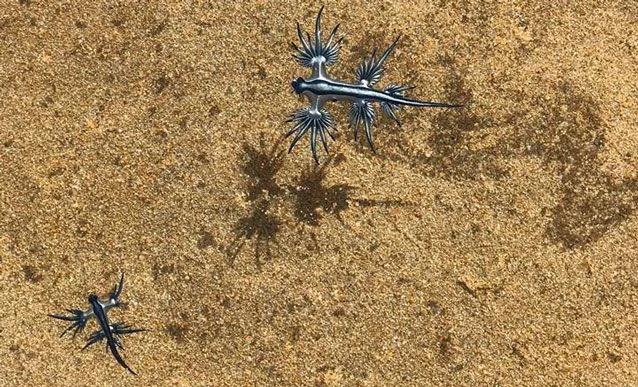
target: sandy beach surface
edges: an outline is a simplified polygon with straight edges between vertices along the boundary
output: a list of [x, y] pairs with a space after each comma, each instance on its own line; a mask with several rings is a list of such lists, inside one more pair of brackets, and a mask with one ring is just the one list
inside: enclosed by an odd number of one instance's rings
[[[630, 1], [340, 1], [312, 2], [290, 1], [68, 1], [0, 0], [0, 386], [238, 386], [638, 386], [638, 3]], [[344, 40], [339, 61], [329, 69], [333, 77], [351, 82], [361, 60], [375, 48], [384, 50], [399, 33], [403, 36], [389, 59], [380, 86], [396, 83], [416, 85], [409, 97], [465, 104], [461, 109], [403, 109], [401, 127], [382, 117], [374, 125], [376, 155], [348, 127], [348, 103], [327, 105], [336, 120], [337, 137], [316, 167], [305, 137], [289, 155], [286, 118], [308, 102], [291, 92], [290, 80], [310, 74], [292, 59], [296, 20], [309, 33], [323, 4], [325, 33], [338, 23]], [[58, 337], [67, 325], [46, 315], [86, 306], [91, 291], [106, 296], [122, 272], [126, 278], [122, 298], [129, 306], [111, 311], [108, 318], [149, 330], [124, 337], [123, 359], [139, 374], [133, 377], [99, 344], [81, 351], [88, 335], [98, 329], [94, 320], [75, 339]]]

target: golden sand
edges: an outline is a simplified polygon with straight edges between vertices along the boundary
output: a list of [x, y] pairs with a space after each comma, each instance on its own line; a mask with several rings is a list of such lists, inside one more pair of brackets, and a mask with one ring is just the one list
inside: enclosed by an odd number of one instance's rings
[[[306, 138], [288, 156], [285, 118], [307, 102], [291, 94], [290, 81], [309, 72], [292, 61], [289, 43], [296, 40], [294, 21], [310, 31], [320, 5], [297, 1], [175, 2], [0, 0], [0, 385], [202, 386], [207, 385], [401, 385], [494, 386], [549, 385], [628, 386], [638, 381], [638, 130], [638, 6], [635, 2], [481, 1], [327, 1], [324, 16], [325, 30], [340, 22], [345, 39], [339, 62], [330, 71], [336, 78], [349, 79], [365, 53], [386, 47], [399, 32], [403, 37], [389, 60], [383, 83], [414, 83], [413, 98], [465, 103], [463, 110], [404, 109], [402, 129], [383, 118], [375, 126], [376, 154], [351, 138], [345, 104], [331, 104], [339, 135], [319, 168], [314, 166]], [[80, 352], [87, 334], [96, 329], [93, 321], [77, 339], [57, 338], [65, 325], [45, 315], [84, 306], [91, 291], [105, 295], [123, 271], [127, 276], [123, 296], [129, 307], [111, 312], [110, 317], [150, 331], [125, 337], [123, 357], [140, 376], [130, 376], [100, 345]]]

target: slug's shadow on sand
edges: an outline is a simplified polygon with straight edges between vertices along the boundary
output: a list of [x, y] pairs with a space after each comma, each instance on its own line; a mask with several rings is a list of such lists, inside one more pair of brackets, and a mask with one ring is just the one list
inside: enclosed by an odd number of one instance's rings
[[323, 185], [330, 166], [340, 162], [340, 155], [331, 155], [320, 165], [315, 165], [303, 171], [299, 177], [298, 182], [295, 186], [286, 186], [295, 198], [295, 209], [294, 213], [297, 220], [311, 226], [317, 226], [322, 218], [320, 208], [325, 213], [334, 215], [342, 224], [346, 224], [340, 214], [349, 208], [349, 203], [356, 203], [359, 207], [394, 206], [403, 206], [409, 204], [401, 200], [375, 200], [351, 197], [356, 188], [347, 184], [335, 184], [331, 186]]
[[236, 236], [229, 250], [229, 264], [233, 265], [236, 258], [243, 248], [247, 240], [254, 240], [255, 260], [256, 267], [261, 270], [263, 256], [268, 260], [271, 258], [271, 243], [277, 244], [276, 236], [280, 230], [281, 222], [276, 216], [269, 213], [270, 205], [268, 201], [262, 199], [254, 203], [250, 212], [247, 216], [240, 218], [234, 229]]
[[247, 143], [242, 146], [244, 153], [242, 171], [248, 178], [246, 200], [248, 204], [248, 213], [237, 221], [233, 229], [235, 236], [234, 240], [225, 250], [229, 265], [233, 265], [237, 257], [249, 241], [253, 241], [256, 267], [260, 270], [264, 260], [268, 260], [272, 257], [271, 250], [272, 244], [278, 245], [277, 236], [285, 224], [275, 210], [287, 209], [286, 203], [293, 203], [292, 213], [298, 224], [314, 227], [319, 226], [324, 214], [334, 215], [344, 226], [346, 224], [340, 214], [348, 209], [350, 203], [356, 203], [358, 207], [395, 206], [403, 206], [409, 204], [401, 200], [374, 200], [362, 198], [351, 198], [356, 188], [347, 184], [336, 184], [326, 187], [325, 182], [330, 167], [340, 162], [343, 156], [331, 154], [319, 165], [313, 164], [302, 171], [294, 184], [279, 184], [276, 178], [285, 161], [286, 151], [281, 148], [283, 138], [279, 138], [269, 149], [269, 142], [262, 133], [258, 146]]
[[236, 258], [243, 248], [248, 240], [254, 240], [255, 262], [256, 267], [261, 270], [262, 258], [271, 259], [271, 243], [277, 244], [276, 238], [281, 226], [281, 222], [276, 215], [271, 213], [272, 206], [283, 194], [283, 189], [276, 181], [275, 177], [283, 165], [285, 153], [281, 148], [281, 138], [268, 149], [266, 143], [264, 134], [261, 133], [258, 148], [246, 142], [243, 146], [245, 158], [242, 171], [249, 179], [247, 186], [247, 200], [249, 204], [249, 214], [239, 219], [234, 228], [235, 238], [226, 251], [230, 265], [232, 266]]
[[326, 213], [334, 215], [343, 223], [340, 213], [348, 209], [348, 200], [355, 188], [347, 184], [336, 184], [328, 187], [323, 184], [327, 174], [328, 167], [335, 161], [335, 155], [331, 155], [320, 165], [315, 165], [303, 171], [299, 177], [296, 185], [288, 185], [287, 188], [293, 194], [295, 203], [294, 215], [297, 220], [311, 226], [317, 226], [322, 217], [318, 210], [321, 209]]

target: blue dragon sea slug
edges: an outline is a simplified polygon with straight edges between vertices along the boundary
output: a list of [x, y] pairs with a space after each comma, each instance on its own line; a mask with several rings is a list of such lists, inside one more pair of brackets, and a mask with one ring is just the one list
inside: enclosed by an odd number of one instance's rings
[[292, 45], [296, 52], [293, 56], [299, 64], [312, 69], [312, 75], [306, 79], [300, 77], [292, 81], [292, 87], [295, 93], [308, 97], [310, 105], [292, 114], [287, 122], [295, 122], [294, 126], [287, 132], [286, 137], [295, 135], [289, 147], [289, 153], [306, 133], [310, 132], [310, 145], [313, 158], [319, 163], [317, 152], [317, 137], [319, 137], [327, 154], [328, 148], [326, 133], [334, 140], [334, 120], [331, 114], [323, 108], [327, 101], [347, 100], [351, 102], [351, 107], [349, 121], [357, 141], [359, 128], [362, 124], [368, 145], [374, 152], [372, 125], [376, 117], [374, 102], [379, 103], [383, 113], [400, 125], [397, 110], [402, 106], [427, 107], [460, 107], [460, 105], [437, 102], [425, 102], [407, 98], [403, 94], [414, 86], [391, 84], [380, 90], [373, 86], [383, 77], [384, 63], [397, 44], [400, 36], [377, 58], [376, 49], [368, 59], [364, 59], [356, 71], [356, 83], [349, 83], [333, 79], [327, 74], [327, 68], [337, 62], [342, 39], [335, 38], [339, 25], [335, 26], [325, 44], [322, 40], [321, 21], [323, 6], [316, 19], [314, 38], [302, 32], [299, 23], [297, 23], [297, 33], [302, 46]]
[[90, 306], [88, 310], [74, 309], [66, 309], [72, 315], [59, 315], [49, 314], [50, 317], [72, 323], [61, 333], [60, 337], [64, 336], [68, 331], [73, 331], [73, 338], [78, 333], [83, 331], [88, 321], [92, 318], [96, 319], [100, 328], [99, 330], [89, 335], [87, 342], [83, 349], [85, 349], [94, 344], [106, 339], [107, 346], [118, 363], [130, 372], [135, 375], [135, 373], [125, 362], [117, 349], [122, 349], [122, 344], [119, 336], [144, 331], [144, 329], [138, 328], [134, 328], [121, 322], [110, 324], [107, 314], [112, 308], [121, 307], [124, 303], [119, 298], [123, 288], [124, 278], [123, 273], [119, 282], [113, 289], [106, 300], [101, 300], [94, 294], [90, 294], [88, 298]]

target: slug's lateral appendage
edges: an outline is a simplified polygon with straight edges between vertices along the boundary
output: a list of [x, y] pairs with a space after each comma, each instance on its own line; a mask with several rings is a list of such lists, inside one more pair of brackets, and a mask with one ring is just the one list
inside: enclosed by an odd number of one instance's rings
[[328, 40], [325, 44], [322, 43], [321, 18], [323, 6], [317, 15], [315, 26], [314, 41], [309, 34], [304, 35], [298, 22], [297, 25], [297, 35], [301, 43], [301, 48], [292, 43], [292, 47], [298, 52], [292, 56], [303, 66], [313, 68], [313, 74], [321, 74], [325, 73], [325, 67], [333, 65], [337, 61], [340, 47], [343, 38], [336, 40], [334, 39], [340, 25], [336, 25], [330, 34]]
[[356, 71], [356, 76], [359, 83], [370, 87], [377, 83], [382, 77], [384, 70], [384, 62], [396, 46], [400, 37], [400, 34], [387, 49], [383, 53], [379, 58], [376, 58], [376, 48], [372, 53], [369, 59], [364, 59]]
[[[114, 339], [117, 346], [121, 349], [123, 349], [122, 341], [117, 336], [146, 331], [145, 329], [141, 328], [134, 328], [123, 323], [119, 322], [110, 325], [111, 333], [115, 336]], [[85, 345], [82, 349], [83, 350], [96, 343], [101, 341], [106, 337], [106, 333], [101, 330], [94, 332], [89, 336]]]
[[114, 300], [117, 302], [120, 295], [123, 289], [124, 279], [124, 275], [122, 272], [119, 283], [111, 290], [109, 298], [112, 300]]
[[372, 127], [373, 122], [376, 117], [376, 113], [372, 104], [372, 103], [366, 100], [362, 100], [353, 103], [351, 108], [349, 121], [351, 126], [353, 127], [353, 134], [356, 142], [358, 139], [358, 132], [360, 124], [363, 123], [366, 140], [373, 152], [376, 152], [373, 142]]
[[311, 152], [315, 161], [319, 163], [316, 144], [317, 140], [317, 135], [319, 135], [325, 151], [328, 153], [328, 147], [326, 133], [334, 140], [334, 121], [332, 117], [326, 110], [314, 111], [309, 108], [304, 108], [294, 113], [287, 122], [296, 122], [295, 126], [287, 132], [286, 137], [296, 134], [290, 145], [288, 152], [290, 153], [301, 138], [306, 132], [310, 131]]
[[68, 331], [73, 331], [72, 336], [73, 337], [82, 332], [86, 325], [88, 319], [85, 315], [85, 311], [77, 309], [66, 309], [67, 313], [68, 312], [72, 314], [68, 316], [64, 315], [60, 315], [48, 314], [48, 316], [57, 319], [70, 322], [72, 323], [61, 333], [59, 337], [63, 337]]
[[[400, 120], [397, 115], [397, 111], [401, 109], [401, 105], [396, 103], [388, 102], [381, 102], [381, 108], [383, 113], [388, 117], [396, 122], [399, 127], [402, 125]], [[383, 91], [390, 95], [399, 97], [404, 99], [404, 92], [414, 88], [414, 86], [400, 85], [394, 85], [392, 84], [385, 87]]]

